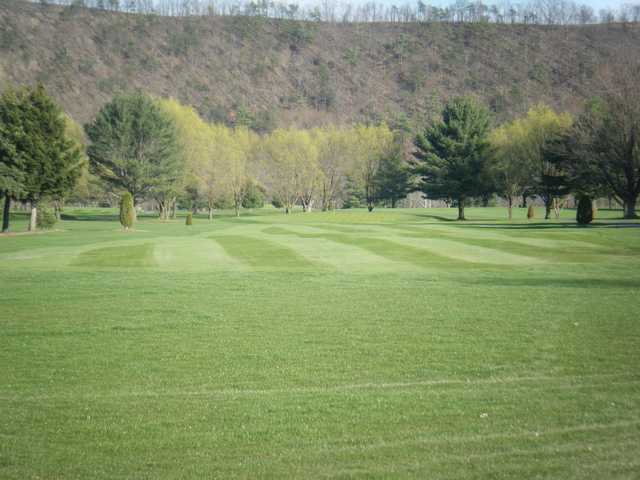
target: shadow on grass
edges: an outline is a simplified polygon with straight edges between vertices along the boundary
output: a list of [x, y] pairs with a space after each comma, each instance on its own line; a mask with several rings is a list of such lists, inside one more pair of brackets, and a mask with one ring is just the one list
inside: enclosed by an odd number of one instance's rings
[[510, 287], [572, 288], [599, 289], [618, 289], [622, 288], [637, 289], [640, 285], [639, 280], [617, 279], [603, 279], [559, 278], [533, 278], [523, 279], [515, 278], [481, 277], [474, 281], [464, 280], [460, 280], [459, 283], [467, 285], [499, 286]]
[[640, 223], [620, 222], [612, 221], [608, 222], [596, 223], [588, 225], [581, 225], [574, 223], [546, 223], [524, 224], [492, 223], [466, 223], [462, 222], [454, 224], [452, 226], [464, 228], [465, 227], [470, 227], [493, 228], [519, 230], [529, 230], [562, 229], [577, 229], [581, 230], [597, 228], [640, 228]]

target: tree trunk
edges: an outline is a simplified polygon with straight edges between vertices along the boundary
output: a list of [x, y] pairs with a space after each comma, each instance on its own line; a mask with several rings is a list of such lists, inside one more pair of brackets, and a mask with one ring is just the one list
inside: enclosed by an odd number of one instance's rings
[[507, 197], [508, 203], [508, 220], [511, 221], [512, 221], [513, 200], [514, 199], [510, 196]]
[[37, 229], [37, 204], [32, 202], [31, 204], [31, 208], [30, 221], [28, 231], [36, 231]]
[[522, 197], [522, 208], [526, 208], [528, 207], [527, 202], [527, 195], [523, 194]]
[[5, 194], [4, 205], [3, 209], [2, 232], [5, 233], [9, 231], [10, 213], [11, 198], [9, 194]]
[[637, 198], [633, 198], [635, 199], [629, 199], [625, 201], [624, 210], [624, 218], [627, 219], [634, 219], [638, 218], [636, 212], [636, 206]]
[[465, 199], [466, 198], [462, 197], [458, 199], [458, 221], [462, 221], [466, 220], [465, 215]]
[[167, 220], [168, 216], [168, 209], [167, 202], [165, 201], [158, 201], [159, 213], [160, 219], [163, 221]]
[[545, 213], [545, 220], [546, 220], [550, 219], [552, 206], [551, 204], [553, 200], [549, 197], [544, 197]]
[[209, 221], [212, 221], [213, 219], [213, 208], [214, 207], [210, 206], [208, 208], [208, 217]]
[[556, 220], [557, 219], [559, 219], [562, 206], [563, 206], [560, 201], [556, 198], [554, 198], [553, 203], [553, 207]]
[[177, 200], [175, 197], [171, 200], [170, 211], [170, 218], [175, 219], [176, 219], [177, 215], [177, 211], [176, 213], [177, 207]]
[[392, 199], [391, 202], [391, 208], [394, 209], [396, 208], [396, 199]]
[[61, 214], [63, 207], [63, 200], [59, 200], [54, 202], [54, 211], [56, 219], [59, 221], [61, 220]]

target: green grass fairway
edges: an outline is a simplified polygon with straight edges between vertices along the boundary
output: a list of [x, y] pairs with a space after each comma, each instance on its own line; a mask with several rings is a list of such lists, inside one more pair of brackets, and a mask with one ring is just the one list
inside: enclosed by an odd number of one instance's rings
[[[197, 219], [187, 228], [183, 218], [167, 223], [144, 217], [133, 232], [122, 233], [112, 211], [71, 211], [52, 233], [0, 237], [0, 479], [316, 478], [320, 477], [530, 479], [640, 479], [640, 223], [615, 220], [619, 212], [599, 212], [599, 221], [587, 228], [576, 227], [569, 211], [561, 221], [504, 222], [505, 209], [468, 209], [469, 222], [455, 223], [456, 209], [355, 211], [283, 215], [268, 209], [238, 218]], [[25, 219], [16, 219], [14, 229], [24, 229]]]

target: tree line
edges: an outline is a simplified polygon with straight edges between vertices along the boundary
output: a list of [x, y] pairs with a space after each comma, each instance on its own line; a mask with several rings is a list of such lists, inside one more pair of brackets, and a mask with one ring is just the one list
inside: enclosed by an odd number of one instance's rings
[[445, 199], [457, 203], [460, 221], [465, 219], [464, 209], [470, 198], [486, 198], [495, 192], [507, 200], [510, 220], [514, 203], [520, 197], [525, 207], [527, 197], [538, 197], [544, 202], [546, 220], [554, 213], [558, 217], [568, 195], [572, 194], [590, 208], [593, 198], [606, 197], [615, 199], [624, 209], [624, 219], [637, 218], [636, 207], [640, 190], [640, 94], [637, 87], [637, 79], [640, 74], [640, 63], [633, 52], [629, 51], [600, 74], [600, 95], [588, 101], [580, 114], [574, 117], [566, 113], [560, 113], [545, 105], [534, 106], [523, 118], [518, 118], [492, 130], [490, 114], [485, 106], [470, 98], [458, 98], [449, 102], [442, 113], [441, 119], [429, 126], [415, 140], [415, 171], [420, 177], [420, 188], [428, 197]]
[[308, 129], [286, 128], [262, 135], [241, 126], [233, 127], [204, 121], [194, 108], [180, 104], [177, 100], [151, 97], [141, 92], [116, 96], [85, 127], [80, 127], [49, 98], [43, 87], [7, 89], [0, 99], [0, 196], [4, 199], [3, 231], [8, 231], [11, 203], [16, 201], [31, 206], [30, 231], [38, 227], [38, 208], [52, 204], [58, 215], [65, 201], [90, 204], [111, 199], [114, 204], [125, 194], [131, 196], [133, 205], [153, 205], [162, 219], [174, 218], [178, 207], [194, 212], [206, 210], [211, 220], [216, 209], [233, 208], [238, 216], [243, 208], [261, 207], [267, 200], [288, 213], [297, 206], [303, 210], [359, 207], [394, 206], [410, 192], [421, 191], [428, 199], [440, 199], [459, 209], [458, 219], [465, 220], [465, 207], [472, 202], [487, 202], [496, 194], [506, 200], [510, 220], [514, 205], [527, 206], [527, 199], [540, 198], [545, 206], [545, 218], [559, 215], [570, 194], [588, 206], [593, 198], [608, 197], [623, 205], [625, 218], [635, 218], [640, 186], [640, 94], [637, 88], [640, 65], [632, 50], [600, 74], [600, 95], [586, 102], [580, 114], [572, 116], [543, 105], [534, 106], [526, 115], [494, 128], [490, 110], [473, 97], [452, 98], [438, 117], [416, 134], [400, 129], [394, 131], [385, 124], [330, 125]]
[[72, 9], [85, 7], [103, 10], [150, 15], [175, 16], [246, 16], [293, 20], [337, 23], [392, 22], [440, 22], [557, 25], [582, 25], [598, 23], [640, 22], [640, 3], [623, 3], [619, 9], [603, 8], [596, 11], [592, 7], [570, 0], [532, 0], [525, 2], [502, 1], [494, 3], [486, 3], [480, 0], [455, 0], [445, 7], [431, 5], [429, 1], [419, 0], [415, 3], [405, 2], [398, 4], [381, 3], [370, 1], [355, 4], [333, 0], [323, 0], [315, 4], [261, 0], [39, 0], [39, 3], [63, 5]]

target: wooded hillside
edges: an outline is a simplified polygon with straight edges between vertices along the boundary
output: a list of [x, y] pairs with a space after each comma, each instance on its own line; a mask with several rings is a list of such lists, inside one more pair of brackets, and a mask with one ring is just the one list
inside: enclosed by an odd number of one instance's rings
[[254, 17], [196, 17], [178, 18], [108, 12], [81, 8], [38, 5], [15, 0], [0, 2], [0, 84], [41, 82], [77, 121], [85, 123], [117, 92], [139, 89], [160, 96], [171, 96], [195, 107], [207, 120], [248, 125], [259, 131], [290, 125], [306, 127], [325, 123], [386, 120], [393, 126], [402, 125], [408, 127], [439, 112], [444, 101], [454, 94], [473, 93], [484, 100], [502, 121], [524, 112], [532, 105], [541, 101], [564, 110], [576, 111], [582, 101], [596, 93], [590, 79], [623, 43], [637, 45], [640, 51], [640, 29], [637, 24], [618, 24], [562, 27], [495, 24], [407, 23], [330, 24]]

